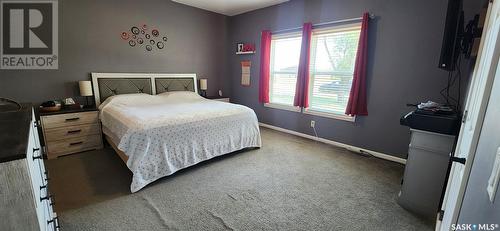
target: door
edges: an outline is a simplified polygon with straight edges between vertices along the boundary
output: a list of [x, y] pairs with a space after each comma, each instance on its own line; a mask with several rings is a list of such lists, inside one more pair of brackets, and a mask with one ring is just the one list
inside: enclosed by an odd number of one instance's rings
[[466, 159], [465, 165], [460, 163], [454, 162], [451, 169], [447, 187], [442, 207], [444, 214], [442, 222], [436, 226], [436, 230], [450, 230], [451, 224], [455, 224], [458, 218], [465, 190], [472, 165], [476, 148], [491, 90], [499, 59], [500, 49], [500, 39], [499, 35], [500, 25], [500, 0], [496, 0], [489, 6], [483, 33], [483, 37], [481, 40], [480, 51], [472, 77], [471, 83], [464, 112], [464, 116], [455, 152], [455, 156]]

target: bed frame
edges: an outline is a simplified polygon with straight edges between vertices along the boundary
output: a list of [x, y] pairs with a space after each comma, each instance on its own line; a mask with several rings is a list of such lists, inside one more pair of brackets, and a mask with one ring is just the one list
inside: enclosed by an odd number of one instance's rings
[[92, 84], [94, 92], [95, 101], [97, 108], [106, 99], [111, 96], [120, 94], [143, 93], [154, 95], [165, 92], [178, 91], [192, 91], [198, 93], [196, 74], [172, 74], [150, 73], [91, 73], [92, 79]]
[[[198, 93], [196, 74], [172, 74], [150, 73], [91, 73], [95, 102], [97, 107], [109, 97], [114, 95], [138, 93], [142, 93], [154, 95], [165, 92], [178, 91], [192, 91]], [[127, 155], [118, 149], [112, 138], [105, 134], [103, 134], [105, 138], [123, 161], [127, 163], [128, 159]]]

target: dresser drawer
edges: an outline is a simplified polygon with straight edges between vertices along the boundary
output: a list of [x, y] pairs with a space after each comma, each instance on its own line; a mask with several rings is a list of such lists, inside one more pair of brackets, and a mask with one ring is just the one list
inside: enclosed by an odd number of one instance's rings
[[48, 129], [60, 127], [71, 126], [85, 124], [98, 124], [98, 111], [92, 111], [90, 112], [71, 113], [65, 114], [45, 116], [42, 116], [42, 125], [44, 129]]
[[78, 137], [101, 134], [100, 133], [100, 129], [99, 124], [95, 123], [97, 124], [78, 125], [74, 126], [63, 127], [48, 129], [45, 130], [45, 139], [48, 141], [54, 141]]
[[89, 150], [96, 148], [101, 148], [102, 144], [101, 135], [91, 135], [89, 136], [85, 136], [56, 141], [51, 141], [47, 142], [48, 158], [54, 158], [58, 156]]
[[423, 131], [419, 130], [411, 129], [411, 135], [410, 148], [417, 148], [436, 153], [447, 155], [452, 151], [454, 143], [455, 137], [451, 135], [440, 134], [431, 132]]

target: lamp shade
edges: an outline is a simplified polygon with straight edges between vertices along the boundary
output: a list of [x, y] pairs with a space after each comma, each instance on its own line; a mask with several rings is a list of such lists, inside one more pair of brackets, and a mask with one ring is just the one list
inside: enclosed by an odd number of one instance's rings
[[79, 85], [80, 93], [81, 96], [92, 96], [93, 94], [92, 90], [91, 81], [79, 81]]
[[200, 79], [200, 89], [203, 90], [207, 90], [207, 79]]

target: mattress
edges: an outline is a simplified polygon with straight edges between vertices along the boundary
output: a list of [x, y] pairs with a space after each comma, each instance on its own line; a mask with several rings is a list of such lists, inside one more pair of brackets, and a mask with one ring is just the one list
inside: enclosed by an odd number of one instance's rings
[[245, 106], [205, 99], [193, 92], [171, 92], [158, 95], [138, 94], [128, 94], [109, 97], [100, 107], [100, 119], [108, 134], [123, 153], [128, 156], [127, 166], [133, 173], [131, 192], [136, 192], [150, 183], [162, 177], [170, 175], [181, 169], [191, 166], [208, 159], [246, 148], [261, 146], [261, 139], [257, 118], [253, 110]]

